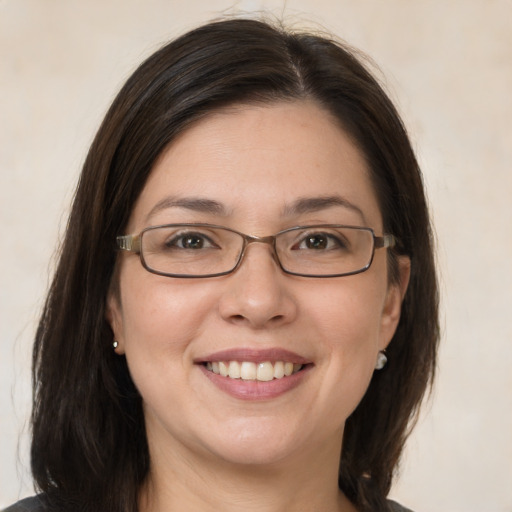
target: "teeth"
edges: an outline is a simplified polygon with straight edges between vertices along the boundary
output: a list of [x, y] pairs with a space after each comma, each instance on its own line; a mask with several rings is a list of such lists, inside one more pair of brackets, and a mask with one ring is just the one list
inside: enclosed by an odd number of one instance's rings
[[229, 377], [235, 379], [241, 378], [241, 369], [239, 364], [235, 361], [231, 361], [229, 364]]
[[241, 365], [240, 369], [241, 379], [244, 380], [256, 380], [257, 376], [257, 373], [256, 364], [252, 362], [243, 362]]
[[283, 378], [285, 374], [284, 371], [284, 363], [280, 361], [279, 361], [275, 363], [274, 368], [274, 378], [279, 379]]
[[232, 361], [227, 361], [215, 362], [206, 362], [206, 369], [216, 374], [234, 379], [251, 380], [255, 380], [265, 382], [275, 379], [280, 379], [284, 377], [292, 375], [302, 369], [303, 365], [295, 363], [279, 361], [272, 363], [268, 361], [257, 363], [246, 361], [242, 362]]
[[274, 369], [273, 365], [269, 362], [262, 362], [264, 363], [259, 363], [257, 369], [257, 380], [260, 381], [270, 381], [274, 379]]
[[228, 366], [223, 362], [219, 362], [219, 371], [220, 375], [224, 377], [228, 376]]

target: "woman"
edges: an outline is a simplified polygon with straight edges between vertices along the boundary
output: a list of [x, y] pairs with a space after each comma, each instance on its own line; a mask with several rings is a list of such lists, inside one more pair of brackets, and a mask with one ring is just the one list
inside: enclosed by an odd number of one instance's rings
[[32, 468], [39, 495], [7, 510], [154, 512], [160, 510], [357, 511], [404, 510], [386, 499], [404, 444], [434, 370], [438, 338], [437, 291], [428, 213], [419, 168], [398, 114], [374, 78], [346, 47], [322, 37], [284, 31], [254, 20], [230, 20], [205, 25], [164, 46], [137, 69], [116, 98], [94, 140], [82, 172], [57, 269], [38, 328], [34, 352], [34, 386]]

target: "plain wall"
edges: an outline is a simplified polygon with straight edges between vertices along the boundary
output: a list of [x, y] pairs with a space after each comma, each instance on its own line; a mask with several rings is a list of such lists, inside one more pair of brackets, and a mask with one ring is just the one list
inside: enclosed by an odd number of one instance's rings
[[381, 68], [389, 91], [404, 117], [422, 165], [437, 232], [442, 294], [443, 332], [438, 379], [432, 399], [411, 438], [392, 496], [418, 512], [512, 512], [512, 142], [512, 3], [508, 0], [368, 0], [223, 1], [219, 0], [0, 0], [0, 210], [1, 214], [0, 391], [0, 507], [32, 492], [29, 470], [27, 423], [30, 407], [30, 351], [37, 319], [47, 287], [52, 260], [87, 148], [111, 99], [136, 65], [168, 39], [220, 14], [265, 9], [298, 26], [310, 19], [370, 54]]

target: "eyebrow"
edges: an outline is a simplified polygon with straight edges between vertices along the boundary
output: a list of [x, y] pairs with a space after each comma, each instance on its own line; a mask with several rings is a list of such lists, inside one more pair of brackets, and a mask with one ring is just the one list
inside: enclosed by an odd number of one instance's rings
[[160, 211], [171, 208], [181, 208], [191, 210], [196, 212], [224, 216], [228, 215], [226, 208], [219, 202], [212, 199], [188, 197], [181, 198], [170, 196], [159, 201], [150, 211], [146, 217], [147, 220]]
[[[343, 197], [336, 195], [331, 196], [309, 197], [299, 198], [289, 205], [285, 206], [282, 213], [283, 217], [291, 217], [291, 216], [317, 212], [334, 207], [342, 207], [357, 213], [365, 222], [365, 217], [361, 209], [357, 206]], [[189, 197], [180, 197], [170, 196], [162, 199], [152, 208], [146, 217], [147, 220], [160, 211], [171, 208], [182, 208], [197, 212], [221, 216], [228, 216], [229, 212], [223, 204], [215, 200], [205, 198]]]
[[290, 205], [286, 206], [283, 212], [284, 216], [291, 216], [301, 214], [311, 213], [327, 209], [333, 207], [342, 207], [351, 210], [356, 213], [365, 221], [365, 217], [363, 211], [356, 205], [341, 196], [335, 195], [330, 196], [310, 197], [299, 198]]

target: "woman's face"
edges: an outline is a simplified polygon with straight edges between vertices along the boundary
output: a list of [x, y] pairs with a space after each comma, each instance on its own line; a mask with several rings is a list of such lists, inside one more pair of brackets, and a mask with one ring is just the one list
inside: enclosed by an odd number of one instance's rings
[[[241, 266], [231, 274], [221, 277], [190, 279], [164, 277], [147, 272], [133, 252], [120, 255], [119, 294], [110, 296], [107, 314], [119, 344], [116, 352], [125, 354], [133, 380], [142, 397], [150, 448], [240, 463], [272, 463], [292, 459], [299, 454], [339, 450], [345, 421], [363, 397], [373, 373], [378, 352], [386, 347], [397, 325], [403, 289], [388, 282], [386, 250], [377, 250], [371, 268], [362, 274], [333, 278], [309, 278], [284, 274], [274, 259], [271, 246], [257, 243], [248, 246]], [[344, 224], [370, 227], [382, 235], [382, 220], [363, 155], [326, 112], [308, 101], [262, 106], [241, 106], [216, 113], [185, 131], [159, 158], [132, 212], [126, 233], [137, 233], [149, 226], [172, 223], [207, 223], [221, 225], [250, 235], [267, 236], [293, 226], [313, 224]], [[206, 363], [235, 361], [251, 371], [253, 363], [271, 363], [279, 375], [281, 363], [304, 363], [301, 372], [264, 382], [214, 374]], [[407, 282], [407, 263], [401, 262], [402, 274]]]

